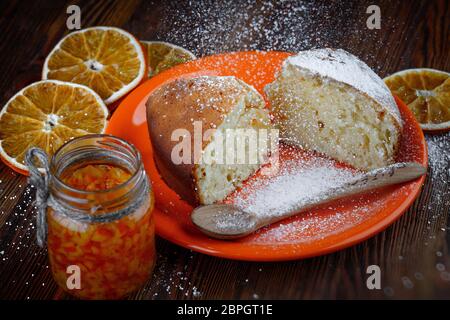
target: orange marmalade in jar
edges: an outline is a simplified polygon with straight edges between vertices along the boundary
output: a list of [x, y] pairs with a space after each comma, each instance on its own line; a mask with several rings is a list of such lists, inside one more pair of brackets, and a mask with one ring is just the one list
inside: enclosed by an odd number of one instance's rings
[[50, 264], [54, 279], [67, 292], [83, 299], [120, 299], [143, 285], [149, 278], [152, 273], [156, 258], [153, 214], [154, 199], [148, 179], [145, 173], [139, 152], [131, 145], [116, 137], [105, 135], [89, 135], [72, 140], [61, 147], [53, 157], [50, 166], [49, 192], [53, 203], [47, 210], [47, 241]]

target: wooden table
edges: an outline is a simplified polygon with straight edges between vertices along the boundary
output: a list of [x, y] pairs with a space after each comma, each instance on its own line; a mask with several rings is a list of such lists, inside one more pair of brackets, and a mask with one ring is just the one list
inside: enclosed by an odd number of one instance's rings
[[[157, 240], [159, 258], [153, 279], [130, 299], [213, 299], [217, 298], [256, 299], [271, 298], [275, 299], [444, 298], [450, 298], [450, 241], [449, 222], [450, 193], [449, 186], [450, 135], [427, 136], [431, 151], [429, 175], [420, 197], [402, 217], [385, 231], [367, 241], [343, 251], [307, 260], [279, 263], [250, 263], [218, 259], [186, 250], [161, 239]], [[361, 57], [383, 77], [398, 70], [416, 67], [428, 67], [450, 71], [450, 6], [448, 1], [376, 1], [381, 9], [381, 30], [369, 30], [366, 25], [368, 3], [343, 1], [293, 3], [234, 1], [178, 2], [131, 1], [75, 1], [81, 9], [81, 26], [109, 25], [123, 27], [141, 39], [169, 41], [188, 48], [200, 56], [223, 51], [252, 49], [296, 51], [313, 47], [342, 47]], [[33, 192], [27, 185], [27, 179], [0, 163], [0, 298], [19, 299], [43, 299], [68, 298], [53, 282], [47, 261], [47, 254], [35, 244]], [[0, 6], [0, 106], [4, 104], [16, 91], [39, 78], [43, 61], [53, 46], [66, 32], [66, 8], [72, 1], [1, 1]], [[366, 267], [373, 264], [379, 265], [382, 273], [382, 290], [368, 290], [366, 284]]]

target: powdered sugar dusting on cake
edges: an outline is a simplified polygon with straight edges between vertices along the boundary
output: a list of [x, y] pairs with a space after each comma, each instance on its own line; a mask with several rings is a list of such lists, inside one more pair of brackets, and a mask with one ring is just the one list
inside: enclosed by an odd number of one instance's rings
[[[244, 88], [252, 91], [256, 94], [258, 94], [255, 88], [248, 84], [233, 76], [213, 76], [204, 75], [195, 77], [179, 79], [159, 88], [164, 96], [173, 95], [175, 96], [176, 100], [182, 100], [188, 97], [196, 96], [201, 92], [207, 90], [213, 92], [220, 93], [218, 94], [210, 94], [209, 96], [203, 95], [197, 98], [190, 107], [194, 108], [200, 112], [210, 109], [213, 109], [223, 113], [228, 111], [228, 109], [224, 107], [223, 101], [226, 99], [231, 100], [236, 99], [243, 94], [242, 88]], [[162, 103], [166, 106], [162, 109], [169, 113], [173, 111], [169, 106], [173, 101], [166, 99]], [[193, 123], [194, 119], [186, 119]], [[226, 95], [220, 94], [221, 92], [226, 92]]]
[[341, 49], [336, 50], [327, 48], [325, 49], [317, 49], [305, 51], [301, 51], [298, 55], [288, 58], [284, 64], [284, 69], [289, 65], [296, 66], [318, 75], [338, 81], [343, 82], [365, 93], [388, 109], [393, 116], [401, 123], [402, 123], [400, 114], [394, 99], [390, 91], [381, 78], [364, 63], [355, 56]]

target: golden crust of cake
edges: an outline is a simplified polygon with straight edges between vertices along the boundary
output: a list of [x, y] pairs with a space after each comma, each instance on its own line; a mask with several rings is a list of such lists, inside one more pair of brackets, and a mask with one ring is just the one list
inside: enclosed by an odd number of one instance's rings
[[[152, 143], [155, 162], [162, 177], [170, 187], [174, 190], [184, 199], [192, 204], [204, 203], [198, 189], [196, 173], [195, 156], [192, 149], [192, 164], [174, 164], [171, 158], [171, 152], [178, 141], [172, 141], [171, 136], [174, 130], [182, 128], [190, 131], [191, 145], [194, 150], [194, 139], [193, 124], [198, 120], [202, 123], [202, 135], [209, 129], [218, 129], [237, 104], [245, 99], [249, 104], [245, 107], [259, 109], [264, 108], [263, 97], [252, 87], [234, 77], [204, 76], [195, 78], [181, 78], [163, 85], [150, 96], [146, 104], [147, 108], [147, 119], [150, 136]], [[203, 139], [202, 150], [207, 146], [213, 136], [209, 135]], [[264, 110], [264, 117], [268, 117], [268, 111]]]

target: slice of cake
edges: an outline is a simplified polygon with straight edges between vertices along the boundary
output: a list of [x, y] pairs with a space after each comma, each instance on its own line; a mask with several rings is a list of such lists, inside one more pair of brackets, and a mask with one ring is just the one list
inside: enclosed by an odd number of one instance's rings
[[375, 74], [365, 63], [344, 50], [321, 49], [300, 52], [298, 55], [287, 58], [275, 81], [265, 88], [276, 123], [280, 130], [280, 137], [288, 143], [319, 152], [360, 169], [367, 170], [388, 165], [394, 161], [402, 129], [402, 123], [399, 111], [391, 93], [380, 77]]
[[147, 119], [156, 165], [162, 177], [170, 187], [191, 204], [211, 204], [222, 200], [258, 169], [267, 158], [268, 146], [250, 138], [260, 133], [259, 129], [271, 129], [269, 114], [262, 97], [253, 87], [233, 77], [203, 76], [191, 79], [179, 79], [164, 85], [155, 91], [147, 100]]

